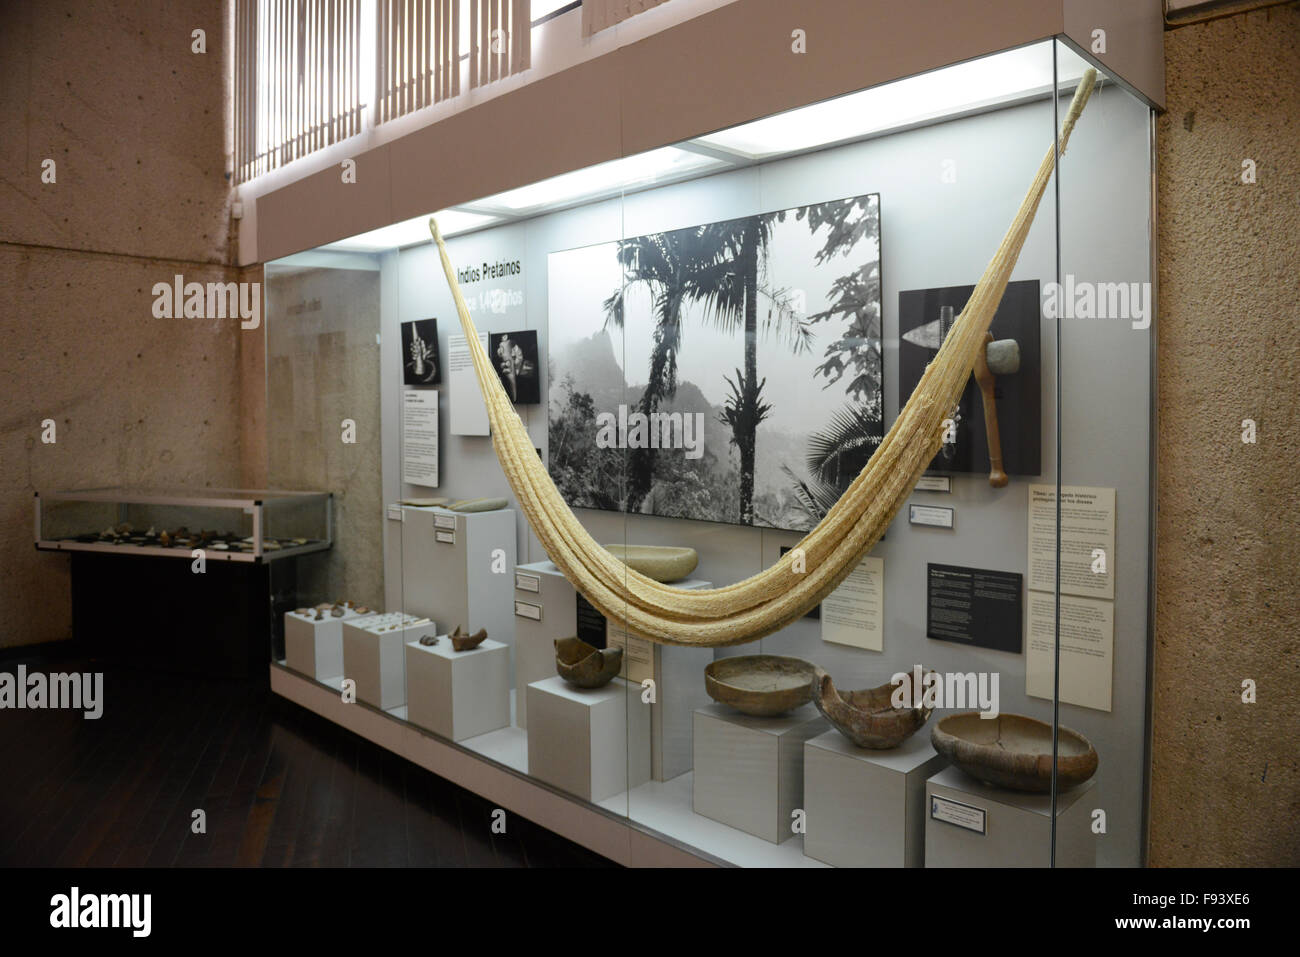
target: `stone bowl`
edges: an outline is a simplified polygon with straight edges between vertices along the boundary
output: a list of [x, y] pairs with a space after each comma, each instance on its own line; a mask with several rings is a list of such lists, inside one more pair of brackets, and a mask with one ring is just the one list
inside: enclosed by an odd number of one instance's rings
[[724, 658], [711, 662], [705, 669], [705, 683], [707, 694], [717, 702], [728, 705], [746, 714], [757, 716], [777, 716], [806, 704], [811, 699], [815, 665], [797, 658], [771, 655], [751, 655]]
[[812, 700], [817, 708], [837, 730], [859, 747], [878, 750], [896, 748], [922, 727], [931, 715], [933, 709], [928, 707], [896, 707], [892, 700], [899, 686], [891, 682], [874, 688], [852, 691], [837, 691], [828, 673], [816, 667], [812, 688]]
[[557, 674], [565, 681], [578, 687], [590, 689], [600, 688], [612, 680], [621, 671], [623, 650], [619, 647], [599, 649], [574, 636], [555, 640]]
[[602, 546], [611, 554], [634, 570], [661, 583], [670, 583], [687, 577], [698, 566], [698, 554], [695, 549], [686, 547], [610, 544]]
[[464, 513], [476, 513], [503, 509], [508, 505], [508, 500], [504, 498], [475, 498], [477, 499], [462, 500], [444, 506], [449, 510]]
[[[978, 711], [947, 716], [933, 727], [931, 737], [934, 748], [952, 763], [968, 774], [988, 784], [1019, 791], [1041, 793], [1050, 792], [1052, 764], [1052, 730], [1050, 725], [1026, 716], [1006, 713], [992, 719], [981, 718]], [[1059, 730], [1057, 771], [1059, 787], [1063, 790], [1082, 784], [1096, 772], [1099, 760], [1096, 750], [1082, 734], [1062, 726]]]

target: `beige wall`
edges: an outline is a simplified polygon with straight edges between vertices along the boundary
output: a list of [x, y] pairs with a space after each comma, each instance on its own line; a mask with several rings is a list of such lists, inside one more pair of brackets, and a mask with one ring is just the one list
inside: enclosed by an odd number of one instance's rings
[[[0, 414], [0, 600], [6, 606], [0, 647], [62, 639], [70, 636], [68, 558], [33, 550], [33, 490], [120, 484], [237, 484], [240, 479], [240, 352], [250, 337], [229, 321], [153, 319], [151, 286], [178, 273], [201, 282], [238, 277], [229, 268], [229, 190], [224, 174], [224, 56], [222, 0], [176, 3], [31, 2], [0, 8], [0, 59], [6, 76], [0, 86], [0, 266], [3, 404]], [[206, 29], [207, 54], [191, 53], [191, 30]], [[57, 443], [41, 444], [40, 422], [56, 419]], [[55, 159], [57, 183], [41, 184], [41, 162]]]
[[[1296, 487], [1300, 456], [1300, 150], [1300, 7], [1294, 5], [1181, 28], [1166, 34], [1168, 112], [1159, 118], [1160, 281], [1157, 586], [1150, 864], [1168, 866], [1300, 864], [1300, 705], [1300, 637], [1300, 514]], [[1258, 166], [1258, 183], [1247, 186], [1240, 181], [1242, 159], [1249, 158]], [[1258, 443], [1241, 443], [1242, 419], [1258, 425]], [[1258, 704], [1241, 703], [1244, 679], [1258, 684]]]
[[[383, 608], [383, 500], [381, 483], [380, 382], [380, 273], [376, 270], [274, 268], [267, 289], [268, 314], [273, 314], [267, 332], [268, 404], [265, 429], [270, 486], [288, 489], [326, 489], [334, 491], [334, 546], [329, 552], [299, 559], [298, 586], [304, 602], [348, 598], [368, 607]], [[355, 442], [344, 444], [341, 429], [344, 418], [355, 422]]]

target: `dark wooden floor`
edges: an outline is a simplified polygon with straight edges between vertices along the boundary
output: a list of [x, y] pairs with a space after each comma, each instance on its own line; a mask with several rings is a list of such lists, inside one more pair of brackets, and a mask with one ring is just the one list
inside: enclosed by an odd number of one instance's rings
[[[84, 720], [80, 712], [0, 709], [0, 866], [610, 866], [610, 862], [508, 812], [505, 834], [492, 834], [492, 804], [250, 683], [167, 676], [117, 669], [105, 672], [104, 715], [98, 720]], [[102, 662], [25, 660], [29, 671], [64, 672], [103, 669]], [[191, 833], [194, 810], [206, 812], [207, 834]], [[0, 662], [0, 670], [15, 672], [18, 660]]]

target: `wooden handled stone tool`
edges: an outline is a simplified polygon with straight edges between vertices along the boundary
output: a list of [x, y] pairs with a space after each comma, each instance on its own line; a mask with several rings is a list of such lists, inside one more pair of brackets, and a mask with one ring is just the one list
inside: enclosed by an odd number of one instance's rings
[[1020, 361], [1018, 343], [1013, 339], [994, 341], [991, 333], [986, 333], [986, 347], [977, 353], [973, 373], [981, 392], [985, 421], [990, 462], [989, 484], [998, 488], [1006, 486], [1009, 480], [1003, 466], [995, 393], [996, 376], [1016, 373], [1019, 369]]

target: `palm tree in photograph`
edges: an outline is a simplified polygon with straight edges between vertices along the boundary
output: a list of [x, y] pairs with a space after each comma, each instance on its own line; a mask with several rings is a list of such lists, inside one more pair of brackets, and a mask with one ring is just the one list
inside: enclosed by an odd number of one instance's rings
[[[662, 401], [672, 399], [677, 389], [677, 356], [681, 343], [681, 308], [691, 289], [690, 273], [700, 262], [699, 237], [700, 227], [646, 235], [619, 242], [616, 256], [624, 274], [623, 284], [602, 305], [608, 323], [623, 331], [627, 294], [632, 287], [645, 286], [650, 290], [655, 325], [648, 382], [638, 404], [638, 410], [648, 416], [658, 410]], [[638, 512], [652, 487], [654, 468], [654, 448], [629, 449], [627, 511]]]
[[735, 370], [735, 379], [725, 377], [731, 391], [719, 418], [730, 427], [740, 460], [738, 522], [753, 525], [754, 516], [753, 499], [758, 426], [766, 419], [772, 407], [761, 399], [764, 380], [759, 380], [757, 366], [760, 300], [767, 299], [768, 305], [762, 331], [784, 339], [795, 355], [811, 347], [812, 335], [807, 322], [797, 314], [787, 290], [769, 288], [759, 280], [766, 271], [773, 229], [787, 214], [782, 211], [711, 224], [702, 228], [702, 248], [711, 251], [711, 260], [695, 273], [693, 296], [705, 306], [707, 319], [723, 327], [740, 330], [745, 338], [743, 368]]
[[[628, 289], [642, 284], [650, 289], [655, 324], [648, 382], [639, 402], [639, 410], [648, 415], [676, 393], [677, 381], [677, 356], [682, 343], [682, 312], [687, 303], [701, 305], [705, 322], [727, 330], [744, 331], [744, 368], [726, 380], [732, 391], [719, 418], [732, 429], [732, 441], [738, 448], [740, 459], [739, 522], [752, 525], [756, 430], [772, 408], [761, 400], [762, 383], [757, 374], [760, 299], [769, 302], [763, 331], [783, 335], [795, 353], [810, 347], [811, 334], [796, 313], [785, 290], [766, 288], [760, 284], [761, 267], [766, 261], [773, 224], [784, 220], [784, 211], [702, 226], [657, 233], [620, 241], [617, 256], [626, 276], [623, 285], [603, 303], [607, 322], [623, 329]], [[638, 511], [653, 485], [654, 449], [630, 449], [628, 510]]]

